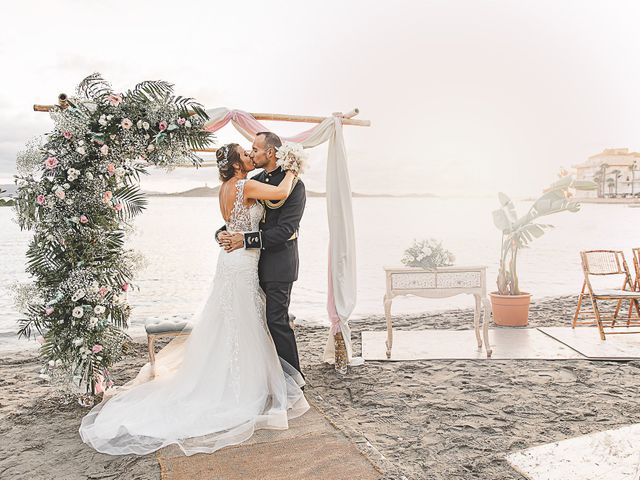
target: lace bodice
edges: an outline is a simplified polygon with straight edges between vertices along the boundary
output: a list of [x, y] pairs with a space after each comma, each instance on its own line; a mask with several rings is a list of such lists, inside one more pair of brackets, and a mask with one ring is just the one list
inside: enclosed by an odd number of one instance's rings
[[237, 181], [236, 186], [236, 196], [229, 220], [226, 224], [228, 231], [241, 232], [258, 231], [260, 221], [263, 215], [264, 207], [260, 202], [256, 202], [248, 208], [243, 204], [244, 194], [244, 185], [248, 179], [242, 179]]

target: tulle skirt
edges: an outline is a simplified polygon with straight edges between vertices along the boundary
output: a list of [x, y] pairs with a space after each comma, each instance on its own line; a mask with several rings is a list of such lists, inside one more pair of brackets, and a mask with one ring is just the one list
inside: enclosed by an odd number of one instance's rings
[[105, 394], [102, 402], [94, 407], [82, 420], [79, 431], [82, 440], [100, 452], [114, 455], [131, 454], [147, 454], [170, 444], [177, 444], [186, 455], [209, 453], [229, 445], [241, 443], [251, 437], [257, 428], [287, 429], [289, 420], [303, 414], [309, 407], [301, 389], [304, 381], [298, 371], [278, 356], [266, 324], [264, 294], [259, 286], [257, 267], [260, 251], [240, 249], [230, 253], [220, 252], [216, 272], [208, 293], [194, 314], [192, 334], [174, 339], [157, 354], [153, 373], [148, 362], [130, 382]]

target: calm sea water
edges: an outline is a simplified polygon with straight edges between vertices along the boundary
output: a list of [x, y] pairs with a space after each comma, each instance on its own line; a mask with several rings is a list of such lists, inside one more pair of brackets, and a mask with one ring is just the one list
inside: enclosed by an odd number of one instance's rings
[[[434, 237], [444, 241], [444, 245], [456, 255], [458, 265], [488, 265], [488, 286], [493, 287], [497, 268], [500, 235], [490, 219], [498, 201], [491, 199], [421, 198], [355, 198], [354, 205], [358, 278], [358, 300], [354, 317], [383, 313], [382, 302], [385, 285], [383, 265], [399, 265], [404, 249], [415, 239]], [[185, 198], [151, 197], [147, 211], [136, 220], [136, 232], [129, 240], [129, 247], [143, 252], [150, 265], [140, 272], [137, 282], [142, 289], [128, 293], [133, 308], [131, 334], [141, 333], [144, 320], [152, 316], [191, 316], [205, 296], [215, 270], [219, 248], [213, 239], [214, 232], [223, 222], [217, 206], [217, 198]], [[546, 219], [556, 227], [521, 253], [519, 266], [522, 289], [532, 292], [536, 298], [562, 294], [576, 294], [581, 287], [582, 277], [578, 253], [581, 249], [608, 248], [624, 249], [630, 262], [630, 248], [640, 245], [640, 209], [617, 205], [584, 205], [579, 213], [563, 213]], [[328, 233], [325, 198], [309, 198], [301, 227], [300, 241], [300, 276], [293, 289], [291, 311], [303, 322], [326, 323], [326, 274]], [[13, 280], [28, 281], [28, 275], [24, 272], [25, 254], [32, 232], [21, 231], [13, 221], [14, 213], [12, 208], [0, 208], [0, 350], [30, 347], [36, 342], [16, 339], [18, 313], [13, 306], [6, 287]], [[467, 295], [437, 300], [407, 297], [394, 300], [393, 313], [411, 313], [472, 306], [474, 301]], [[519, 201], [518, 207], [522, 212], [529, 204]]]

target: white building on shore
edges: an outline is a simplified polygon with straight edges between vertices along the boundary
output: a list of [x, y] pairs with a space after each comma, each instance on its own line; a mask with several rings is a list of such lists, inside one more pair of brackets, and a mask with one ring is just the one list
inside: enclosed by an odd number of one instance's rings
[[607, 198], [640, 196], [640, 152], [630, 152], [628, 148], [606, 149], [600, 153], [589, 157], [584, 163], [572, 167], [576, 169], [576, 180], [594, 181], [598, 186], [597, 190], [580, 192], [580, 196], [590, 198]]

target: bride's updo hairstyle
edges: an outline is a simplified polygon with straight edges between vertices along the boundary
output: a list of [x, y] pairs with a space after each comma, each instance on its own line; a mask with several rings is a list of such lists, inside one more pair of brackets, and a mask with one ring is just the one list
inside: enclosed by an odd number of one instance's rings
[[235, 143], [230, 143], [223, 146], [216, 151], [217, 164], [219, 172], [219, 177], [222, 182], [226, 181], [232, 178], [235, 174], [236, 169], [235, 166], [241, 171], [246, 172], [238, 150], [239, 145]]

